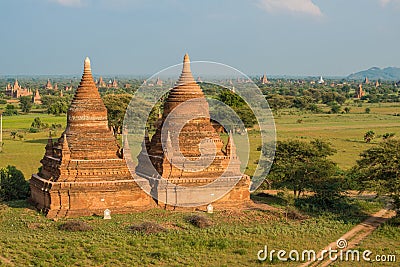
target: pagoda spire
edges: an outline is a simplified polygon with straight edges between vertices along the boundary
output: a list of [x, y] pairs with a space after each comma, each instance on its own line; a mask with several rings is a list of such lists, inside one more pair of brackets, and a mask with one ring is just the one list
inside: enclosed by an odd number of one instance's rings
[[196, 83], [191, 71], [190, 60], [189, 55], [186, 53], [183, 60], [183, 65], [182, 72], [180, 76], [178, 81], [177, 81], [176, 85], [183, 85], [191, 83]]
[[84, 69], [81, 81], [79, 87], [88, 86], [93, 87], [97, 89], [92, 75], [91, 67], [91, 63], [89, 57], [86, 57], [84, 61]]
[[163, 112], [163, 118], [166, 118], [169, 113], [177, 106], [182, 103], [192, 99], [198, 99], [197, 101], [202, 103], [198, 104], [199, 109], [201, 105], [201, 113], [209, 114], [207, 101], [205, 100], [203, 92], [200, 87], [196, 82], [193, 76], [191, 71], [190, 60], [188, 54], [185, 54], [183, 61], [183, 65], [181, 74], [178, 80], [175, 85], [171, 90], [169, 95], [166, 101]]
[[63, 137], [62, 148], [63, 152], [70, 152], [70, 151], [66, 135], [64, 132]]
[[63, 134], [62, 147], [62, 162], [66, 162], [70, 160], [71, 156], [71, 151], [70, 151], [66, 133]]
[[229, 156], [231, 158], [235, 158], [236, 156], [236, 147], [234, 143], [233, 135], [232, 130], [229, 132], [228, 143], [227, 141], [226, 152], [227, 156]]

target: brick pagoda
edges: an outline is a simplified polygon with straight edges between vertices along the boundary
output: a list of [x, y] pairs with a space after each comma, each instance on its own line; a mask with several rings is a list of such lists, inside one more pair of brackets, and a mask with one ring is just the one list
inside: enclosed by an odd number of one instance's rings
[[[211, 201], [215, 207], [244, 203], [250, 200], [249, 186], [250, 178], [240, 172], [240, 162], [236, 154], [236, 148], [231, 134], [226, 145], [225, 145], [211, 123], [208, 104], [200, 87], [196, 82], [191, 73], [189, 55], [184, 56], [182, 73], [174, 88], [170, 91], [164, 106], [163, 113], [155, 133], [150, 140], [146, 135], [142, 151], [138, 157], [138, 165], [136, 169], [136, 174], [150, 181], [152, 194], [157, 199], [159, 205], [168, 204], [167, 206], [174, 206], [174, 200], [177, 206], [203, 206], [210, 203], [209, 198], [201, 199], [200, 194], [215, 195], [221, 194], [221, 197]], [[180, 186], [193, 188], [191, 190], [179, 192]], [[208, 186], [207, 191], [202, 191], [203, 186]], [[192, 198], [193, 194], [198, 196]], [[233, 184], [231, 188], [228, 184]]]
[[102, 215], [105, 209], [109, 209], [113, 213], [125, 213], [147, 209], [152, 206], [153, 200], [136, 184], [131, 175], [114, 136], [108, 127], [107, 112], [91, 74], [90, 60], [86, 58], [84, 64], [84, 72], [80, 83], [67, 114], [67, 127], [61, 137], [55, 142], [49, 137], [44, 157], [41, 161], [42, 165], [40, 172], [32, 175], [30, 182], [31, 192], [31, 200], [35, 203], [37, 208], [44, 211], [49, 218], [79, 216], [96, 214]]

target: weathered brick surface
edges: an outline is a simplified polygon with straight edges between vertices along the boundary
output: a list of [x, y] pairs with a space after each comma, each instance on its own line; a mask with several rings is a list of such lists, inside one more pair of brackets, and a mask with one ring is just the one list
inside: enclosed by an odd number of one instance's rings
[[67, 127], [61, 137], [55, 142], [50, 138], [46, 147], [45, 155], [41, 161], [42, 165], [41, 172], [33, 175], [30, 181], [32, 201], [36, 204], [37, 208], [44, 211], [49, 218], [78, 216], [95, 214], [102, 215], [105, 209], [110, 209], [112, 213], [126, 213], [148, 209], [154, 205], [153, 201], [134, 181], [124, 160], [119, 153], [120, 149], [112, 133], [108, 128], [107, 111], [101, 99], [92, 77], [90, 65], [90, 61], [86, 59], [82, 79], [67, 114]]
[[[209, 106], [200, 87], [194, 79], [190, 69], [190, 61], [187, 53], [184, 58], [182, 73], [174, 88], [170, 92], [164, 106], [164, 111], [155, 133], [150, 140], [145, 137], [145, 145], [138, 159], [139, 163], [136, 169], [137, 174], [146, 178], [162, 177], [173, 184], [189, 187], [208, 185], [222, 176], [227, 181], [233, 177], [239, 177], [240, 181], [224, 197], [216, 202], [223, 204], [230, 202], [245, 202], [250, 200], [249, 188], [250, 178], [240, 172], [240, 162], [236, 154], [236, 149], [231, 135], [226, 147], [210, 121]], [[201, 154], [200, 144], [203, 140], [203, 154], [207, 154], [208, 148], [215, 153], [211, 157], [210, 164], [206, 164], [207, 167], [198, 172], [199, 168], [208, 159], [200, 160]], [[161, 188], [154, 188], [160, 203], [164, 197], [175, 194]], [[146, 161], [146, 157], [150, 158], [152, 166]], [[187, 195], [187, 202], [190, 203], [190, 195]], [[221, 182], [215, 190], [220, 190]], [[155, 182], [153, 187], [161, 186]], [[197, 190], [193, 189], [192, 194], [196, 194]], [[209, 192], [213, 192], [212, 187]]]

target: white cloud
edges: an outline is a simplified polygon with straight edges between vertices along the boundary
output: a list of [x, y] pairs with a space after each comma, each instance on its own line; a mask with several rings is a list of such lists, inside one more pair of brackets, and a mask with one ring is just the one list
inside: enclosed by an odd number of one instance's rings
[[399, 5], [400, 4], [400, 0], [380, 0], [381, 5], [384, 7], [392, 3], [395, 4]]
[[[259, 7], [263, 8], [268, 12], [283, 12], [300, 13], [319, 17], [323, 15], [319, 7], [315, 4], [314, 4], [312, 0], [258, 0]], [[384, 1], [391, 1], [389, 0], [381, 0]]]
[[55, 2], [61, 5], [71, 7], [82, 7], [86, 5], [87, 4], [85, 0], [51, 0], [51, 2]]

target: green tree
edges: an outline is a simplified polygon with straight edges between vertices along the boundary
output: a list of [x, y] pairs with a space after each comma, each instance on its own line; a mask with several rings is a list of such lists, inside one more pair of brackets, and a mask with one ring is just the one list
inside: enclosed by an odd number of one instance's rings
[[14, 130], [13, 129], [10, 133], [11, 138], [14, 139], [18, 136], [17, 135], [18, 132]]
[[336, 114], [340, 112], [341, 110], [340, 104], [339, 106], [336, 102], [332, 102], [330, 103], [329, 104], [331, 108], [330, 112], [334, 114]]
[[361, 153], [361, 159], [357, 161], [357, 163], [353, 170], [357, 175], [359, 181], [363, 189], [375, 191], [381, 194], [390, 194], [395, 201], [396, 208], [400, 209], [400, 140], [390, 139], [385, 142], [380, 143], [379, 145], [371, 148]]
[[18, 115], [18, 112], [16, 108], [15, 110], [15, 106], [11, 104], [7, 104], [6, 109], [3, 113], [4, 116], [9, 116]]
[[366, 143], [370, 143], [375, 137], [375, 132], [371, 130], [367, 131], [364, 135], [364, 140]]
[[350, 113], [351, 108], [349, 107], [345, 107], [344, 109], [345, 113], [348, 113], [346, 114]]
[[233, 108], [237, 108], [241, 107], [245, 105], [245, 101], [238, 95], [234, 93], [229, 90], [223, 90], [223, 91], [219, 93], [217, 99], [220, 101]]
[[365, 113], [368, 114], [371, 112], [371, 109], [367, 107], [365, 110]]
[[29, 187], [29, 183], [25, 180], [24, 176], [21, 171], [14, 166], [8, 166], [5, 168], [0, 169], [0, 200], [5, 201], [24, 199], [28, 197], [30, 191]]
[[31, 126], [32, 128], [36, 128], [38, 129], [42, 128], [43, 124], [41, 121], [42, 120], [38, 117], [35, 117], [32, 123], [31, 122]]
[[132, 94], [108, 94], [103, 97], [103, 101], [107, 109], [109, 126], [110, 127], [112, 128], [114, 133], [118, 134], [122, 133], [122, 127], [124, 119], [125, 114], [128, 106], [132, 98]]
[[67, 112], [68, 110], [68, 104], [65, 100], [61, 99], [56, 102], [52, 104], [51, 105], [47, 110], [48, 114], [59, 115]]
[[32, 100], [31, 96], [21, 96], [19, 99], [19, 104], [22, 111], [23, 112], [27, 113], [31, 110], [33, 103], [32, 105]]
[[42, 97], [42, 105], [47, 109], [47, 113], [49, 114], [58, 115], [65, 113], [68, 111], [69, 103], [70, 102], [68, 97], [64, 97], [49, 95]]
[[320, 140], [315, 140], [308, 143], [296, 140], [290, 140], [288, 141], [279, 141], [277, 144], [274, 163], [267, 178], [272, 181], [275, 187], [280, 188], [288, 188], [292, 189], [295, 196], [299, 197], [301, 193], [307, 190], [314, 192], [321, 195], [334, 194], [328, 191], [334, 190], [328, 187], [332, 178], [336, 175], [338, 169], [335, 163], [326, 157], [333, 155], [336, 151], [327, 143]]
[[238, 95], [234, 93], [229, 90], [224, 90], [218, 94], [217, 99], [225, 104], [229, 106], [235, 111], [242, 121], [245, 126], [245, 127], [249, 128], [253, 126], [257, 123], [257, 120], [254, 114], [251, 109], [243, 99]]
[[395, 133], [386, 133], [382, 136], [383, 140], [387, 140], [393, 138], [395, 135]]
[[266, 97], [268, 102], [268, 103], [272, 109], [277, 110], [290, 107], [292, 105], [292, 101], [288, 100], [287, 98], [281, 95], [277, 94], [272, 94], [274, 95], [269, 95]]

